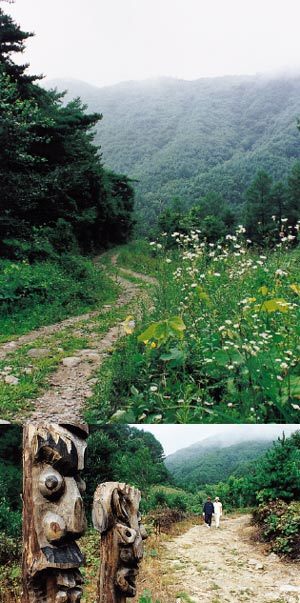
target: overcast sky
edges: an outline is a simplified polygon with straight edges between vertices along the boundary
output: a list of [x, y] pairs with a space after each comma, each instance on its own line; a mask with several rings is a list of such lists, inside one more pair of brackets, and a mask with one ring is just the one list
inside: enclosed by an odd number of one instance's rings
[[163, 76], [170, 76], [187, 79], [228, 74], [253, 74], [259, 72], [275, 72], [286, 69], [297, 69], [300, 64], [300, 0], [85, 0], [17, 0], [14, 5], [1, 4], [25, 30], [36, 32], [35, 38], [27, 42], [26, 58], [31, 64], [31, 73], [44, 73], [48, 78], [69, 77], [80, 79], [99, 86], [112, 84], [120, 81]]
[[164, 449], [165, 455], [171, 454], [177, 450], [187, 447], [208, 437], [222, 433], [233, 434], [234, 438], [234, 431], [239, 430], [245, 442], [255, 438], [260, 439], [277, 439], [284, 431], [287, 436], [298, 429], [300, 425], [276, 425], [272, 424], [264, 425], [231, 425], [233, 424], [197, 425], [192, 424], [186, 425], [166, 425], [133, 425], [136, 427], [145, 431], [150, 431], [158, 440], [162, 445]]

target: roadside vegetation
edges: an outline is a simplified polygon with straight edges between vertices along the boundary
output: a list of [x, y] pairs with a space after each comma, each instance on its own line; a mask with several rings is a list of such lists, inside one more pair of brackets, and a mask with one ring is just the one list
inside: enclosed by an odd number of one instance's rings
[[71, 316], [102, 308], [103, 304], [115, 301], [119, 289], [114, 282], [105, 275], [103, 268], [95, 264], [91, 260], [79, 256], [67, 255], [58, 258], [54, 261], [36, 262], [32, 264], [25, 260], [21, 262], [0, 259], [0, 343], [21, 335], [39, 327], [60, 321]]
[[134, 331], [121, 341], [112, 355], [103, 366], [102, 393], [97, 391], [86, 414], [89, 420], [110, 421], [114, 413], [129, 422], [298, 422], [300, 408], [299, 342], [299, 248], [291, 246], [287, 235], [272, 248], [264, 247], [260, 249], [248, 243], [244, 227], [238, 227], [234, 234], [229, 234], [220, 242], [209, 242], [201, 237], [201, 231], [193, 230], [188, 234], [174, 233], [172, 246], [166, 245], [164, 233], [156, 242], [130, 244], [119, 252], [118, 266], [143, 270], [157, 278], [157, 286], [153, 285], [151, 292], [152, 300]]

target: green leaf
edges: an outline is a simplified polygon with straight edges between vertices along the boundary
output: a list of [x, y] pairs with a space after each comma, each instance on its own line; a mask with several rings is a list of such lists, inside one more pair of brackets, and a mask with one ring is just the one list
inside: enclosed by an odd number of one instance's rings
[[147, 342], [155, 337], [157, 323], [152, 323], [146, 330], [139, 335], [137, 339], [138, 339], [139, 342], [147, 343]]
[[171, 348], [169, 352], [161, 355], [160, 359], [166, 362], [170, 362], [171, 367], [172, 366], [179, 366], [184, 364], [185, 360], [185, 353], [181, 350], [177, 348]]
[[138, 337], [138, 341], [147, 344], [151, 340], [156, 340], [159, 344], [166, 343], [170, 337], [181, 339], [183, 338], [183, 333], [186, 328], [185, 324], [180, 316], [176, 316], [165, 320], [153, 323], [142, 333]]
[[180, 316], [176, 316], [171, 318], [167, 321], [170, 327], [178, 333], [180, 332], [180, 333], [184, 331], [186, 328], [186, 326]]
[[199, 297], [202, 301], [206, 302], [207, 305], [211, 305], [211, 301], [209, 295], [207, 294], [202, 286], [198, 286], [196, 289], [198, 293]]
[[297, 284], [294, 283], [290, 285], [290, 287], [299, 297], [300, 295], [300, 286]]
[[285, 403], [292, 399], [300, 400], [300, 376], [296, 375], [290, 375], [284, 379], [282, 386], [282, 402]]
[[286, 300], [279, 298], [275, 298], [270, 300], [264, 301], [260, 307], [260, 310], [265, 312], [272, 313], [278, 311], [282, 313], [284, 313], [288, 312], [289, 306], [288, 302]]

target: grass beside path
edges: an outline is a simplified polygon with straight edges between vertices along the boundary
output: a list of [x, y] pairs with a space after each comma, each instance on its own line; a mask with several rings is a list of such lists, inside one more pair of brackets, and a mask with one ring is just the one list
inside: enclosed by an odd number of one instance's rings
[[67, 256], [59, 262], [37, 262], [30, 264], [23, 262], [13, 262], [5, 260], [0, 260], [0, 342], [6, 342], [40, 327], [61, 321], [66, 318], [99, 309], [105, 304], [115, 301], [120, 290], [116, 283], [108, 276], [102, 266], [80, 256]]

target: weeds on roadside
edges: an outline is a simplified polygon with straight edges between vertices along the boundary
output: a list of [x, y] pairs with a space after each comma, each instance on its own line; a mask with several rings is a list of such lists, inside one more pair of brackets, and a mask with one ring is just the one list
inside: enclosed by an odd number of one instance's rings
[[[298, 422], [300, 406], [299, 339], [299, 304], [300, 288], [298, 270], [300, 249], [288, 249], [289, 240], [284, 240], [274, 249], [261, 251], [253, 248], [245, 238], [243, 227], [238, 227], [236, 235], [228, 235], [223, 243], [208, 243], [202, 240], [199, 231], [193, 231], [188, 235], [173, 233], [178, 247], [177, 252], [165, 250], [162, 242], [153, 242], [148, 248], [152, 275], [155, 270], [159, 283], [156, 289], [153, 285], [153, 304], [152, 315], [144, 318], [142, 327], [123, 341], [109, 362], [112, 369], [109, 389], [113, 396], [105, 401], [122, 421], [137, 422], [253, 422]], [[119, 255], [119, 263], [124, 259], [127, 267], [134, 267], [139, 259], [135, 256], [130, 263], [130, 249]], [[97, 419], [96, 403], [93, 417]], [[143, 243], [142, 253], [144, 258], [145, 247]], [[142, 265], [148, 266], [143, 258]]]
[[25, 261], [14, 262], [7, 260], [0, 260], [0, 342], [3, 342], [41, 326], [57, 322], [74, 315], [83, 313], [93, 309], [100, 308], [102, 304], [115, 299], [118, 293], [119, 287], [108, 278], [100, 267], [93, 264], [91, 260], [78, 256], [65, 255], [59, 261], [53, 262], [47, 261], [30, 264]]

